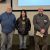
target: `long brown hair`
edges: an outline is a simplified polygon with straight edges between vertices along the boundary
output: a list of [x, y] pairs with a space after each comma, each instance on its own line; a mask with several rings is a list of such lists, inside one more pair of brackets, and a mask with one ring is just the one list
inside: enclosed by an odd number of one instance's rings
[[21, 19], [22, 17], [22, 13], [24, 10], [25, 15], [25, 18], [27, 18], [27, 15], [26, 10], [23, 9], [21, 12], [20, 17]]

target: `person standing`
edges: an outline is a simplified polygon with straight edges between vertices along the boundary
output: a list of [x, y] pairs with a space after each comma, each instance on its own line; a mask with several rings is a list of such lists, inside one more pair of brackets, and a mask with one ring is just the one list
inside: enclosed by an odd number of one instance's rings
[[1, 50], [11, 50], [12, 44], [12, 40], [13, 34], [15, 30], [16, 19], [14, 14], [12, 13], [12, 9], [10, 5], [6, 5], [6, 13], [5, 11], [2, 15], [1, 13], [0, 19], [0, 23], [2, 28], [1, 41]]
[[21, 13], [20, 17], [17, 19], [16, 24], [16, 29], [18, 30], [20, 43], [19, 46], [20, 46], [19, 49], [26, 49], [26, 44], [27, 36], [31, 28], [31, 24], [29, 18], [27, 16], [26, 10], [22, 10]]
[[[39, 8], [38, 11], [39, 13], [35, 15], [34, 15], [33, 19], [34, 29], [34, 34], [35, 46], [35, 50], [40, 50], [39, 45], [40, 42], [44, 43], [42, 44], [43, 46], [42, 45], [42, 50], [47, 50], [47, 39], [48, 33], [49, 23], [49, 19], [47, 15], [43, 14], [43, 8]], [[37, 34], [37, 32], [38, 32], [38, 33]], [[40, 33], [40, 34], [39, 35], [39, 33]]]

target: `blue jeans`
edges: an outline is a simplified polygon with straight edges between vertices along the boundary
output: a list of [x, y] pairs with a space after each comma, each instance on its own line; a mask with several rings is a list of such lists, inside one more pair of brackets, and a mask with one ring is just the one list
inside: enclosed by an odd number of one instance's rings
[[[14, 31], [12, 32], [11, 33], [7, 35], [4, 33], [1, 34], [1, 50], [11, 50], [12, 44], [12, 39]], [[7, 46], [7, 47], [4, 46], [8, 45]]]
[[22, 48], [25, 49], [26, 49], [26, 47], [27, 35], [22, 36], [24, 35], [19, 35], [20, 45], [19, 44], [21, 50]]

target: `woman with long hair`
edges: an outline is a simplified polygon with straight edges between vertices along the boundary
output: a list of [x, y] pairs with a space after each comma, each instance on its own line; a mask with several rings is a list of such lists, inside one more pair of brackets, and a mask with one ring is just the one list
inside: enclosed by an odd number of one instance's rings
[[26, 43], [28, 32], [30, 31], [31, 25], [29, 18], [27, 16], [26, 10], [22, 10], [19, 18], [17, 19], [16, 24], [16, 29], [18, 30], [20, 43], [19, 46], [20, 49], [26, 49]]

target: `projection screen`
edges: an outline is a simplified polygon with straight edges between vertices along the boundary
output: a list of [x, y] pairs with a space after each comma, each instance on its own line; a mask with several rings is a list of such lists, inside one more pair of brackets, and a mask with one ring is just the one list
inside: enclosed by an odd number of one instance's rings
[[12, 0], [13, 10], [20, 10], [24, 9], [29, 10], [36, 10], [41, 7], [42, 8], [46, 9], [45, 10], [50, 8], [50, 0], [15, 0], [17, 1], [13, 0]]

